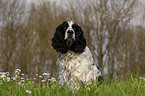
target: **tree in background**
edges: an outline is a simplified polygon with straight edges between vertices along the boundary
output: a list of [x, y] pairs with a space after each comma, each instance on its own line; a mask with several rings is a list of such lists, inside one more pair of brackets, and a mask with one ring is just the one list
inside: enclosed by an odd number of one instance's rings
[[119, 1], [113, 0], [90, 0], [89, 2], [86, 0], [62, 0], [63, 6], [58, 4], [55, 2], [42, 2], [39, 4], [31, 3], [28, 7], [25, 2], [21, 2], [20, 0], [13, 0], [9, 1], [1, 0], [0, 3], [0, 20], [1, 24], [0, 29], [0, 71], [6, 71], [13, 72], [17, 68], [21, 68], [22, 72], [32, 75], [36, 73], [42, 74], [44, 72], [49, 72], [56, 75], [57, 69], [56, 62], [57, 54], [51, 45], [51, 39], [55, 32], [55, 28], [62, 22], [66, 20], [72, 20], [77, 23], [81, 25], [87, 40], [87, 44], [91, 49], [95, 61], [99, 66], [104, 75], [111, 79], [118, 76], [123, 76], [135, 72], [144, 73], [145, 66], [144, 62], [145, 54], [145, 42], [144, 26], [132, 26], [130, 23], [133, 18], [138, 15], [134, 10], [137, 5], [137, 0], [123, 0]]

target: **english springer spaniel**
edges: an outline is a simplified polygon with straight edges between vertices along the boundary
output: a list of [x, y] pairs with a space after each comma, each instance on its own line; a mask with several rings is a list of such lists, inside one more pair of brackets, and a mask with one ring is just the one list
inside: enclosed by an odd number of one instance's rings
[[100, 71], [99, 70], [92, 57], [92, 55], [89, 49], [86, 45], [86, 40], [83, 34], [81, 27], [72, 21], [65, 21], [57, 27], [53, 38], [52, 39], [52, 45], [55, 50], [60, 53], [59, 54], [57, 59], [57, 63], [59, 66], [59, 83], [63, 86], [68, 86], [72, 89], [78, 89], [80, 85], [85, 84], [91, 84], [93, 80], [94, 82], [98, 81], [98, 79], [103, 79]]

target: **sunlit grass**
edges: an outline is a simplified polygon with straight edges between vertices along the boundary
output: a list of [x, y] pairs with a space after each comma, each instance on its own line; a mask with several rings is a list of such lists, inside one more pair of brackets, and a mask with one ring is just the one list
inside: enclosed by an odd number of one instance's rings
[[124, 80], [120, 79], [114, 80], [106, 80], [102, 83], [100, 84], [94, 83], [90, 85], [85, 86], [85, 87], [83, 86], [79, 89], [76, 91], [72, 92], [66, 87], [61, 87], [54, 77], [51, 77], [49, 73], [43, 73], [41, 77], [37, 74], [35, 74], [34, 78], [30, 79], [24, 78], [24, 76], [25, 74], [20, 73], [20, 69], [18, 74], [18, 70], [14, 73], [16, 73], [15, 77], [9, 77], [9, 72], [5, 73], [0, 73], [0, 96], [71, 96], [69, 95], [76, 96], [144, 96], [145, 92], [145, 77], [136, 77], [134, 78], [131, 76]]

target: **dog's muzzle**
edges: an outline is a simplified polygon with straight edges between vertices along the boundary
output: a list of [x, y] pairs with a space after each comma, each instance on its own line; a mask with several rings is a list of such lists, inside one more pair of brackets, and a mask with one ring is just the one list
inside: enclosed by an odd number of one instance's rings
[[68, 31], [67, 29], [65, 36], [66, 44], [68, 47], [69, 48], [71, 46], [75, 39], [75, 33], [73, 29], [69, 29]]
[[67, 38], [73, 38], [73, 31], [72, 30], [68, 30], [67, 34]]
[[65, 37], [65, 41], [67, 39], [71, 39], [75, 40], [75, 33], [73, 29], [68, 29], [67, 31], [66, 29]]

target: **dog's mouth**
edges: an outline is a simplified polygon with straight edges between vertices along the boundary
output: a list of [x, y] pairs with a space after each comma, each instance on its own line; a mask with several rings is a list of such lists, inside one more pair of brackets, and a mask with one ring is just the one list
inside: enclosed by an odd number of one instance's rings
[[69, 36], [66, 40], [66, 44], [69, 49], [74, 41], [74, 39], [70, 37]]

